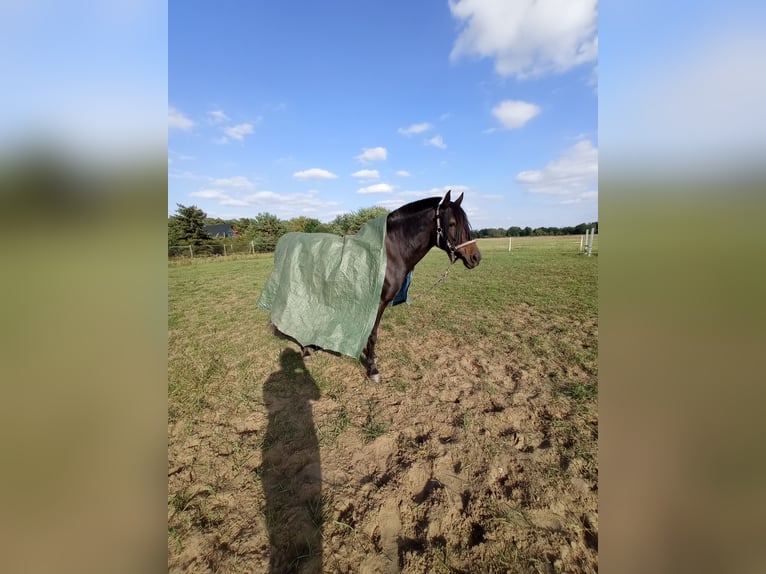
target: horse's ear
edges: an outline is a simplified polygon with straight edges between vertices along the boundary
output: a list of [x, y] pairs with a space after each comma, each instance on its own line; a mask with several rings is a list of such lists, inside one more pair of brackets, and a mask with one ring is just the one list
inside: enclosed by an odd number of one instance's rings
[[460, 196], [454, 201], [454, 205], [456, 206], [460, 206], [461, 203], [463, 198], [463, 192], [461, 192]]
[[446, 206], [449, 206], [451, 198], [450, 199], [451, 194], [451, 190], [448, 190], [442, 201], [442, 204]]

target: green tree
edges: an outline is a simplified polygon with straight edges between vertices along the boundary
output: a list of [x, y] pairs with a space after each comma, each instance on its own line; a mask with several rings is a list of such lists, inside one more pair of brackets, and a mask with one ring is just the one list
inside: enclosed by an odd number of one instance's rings
[[362, 225], [357, 225], [355, 216], [351, 213], [343, 213], [345, 214], [340, 214], [329, 224], [335, 234], [342, 235], [353, 234]]
[[230, 222], [234, 227], [239, 234], [240, 237], [243, 238], [247, 235], [247, 232], [252, 220], [251, 218], [240, 218]]
[[309, 232], [316, 233], [323, 233], [338, 234], [336, 229], [330, 224], [323, 223], [319, 223], [315, 228]]
[[289, 231], [287, 222], [280, 220], [277, 216], [267, 213], [259, 213], [252, 221], [247, 229], [247, 238], [253, 241], [255, 246], [255, 250], [261, 252], [273, 251], [280, 237]]
[[360, 220], [362, 225], [367, 222], [378, 217], [389, 214], [389, 210], [378, 206], [363, 208], [359, 209], [356, 213], [357, 218]]
[[355, 212], [338, 215], [330, 224], [337, 234], [342, 235], [348, 235], [357, 233], [362, 226], [369, 221], [375, 218], [383, 215], [387, 215], [389, 211], [381, 207], [369, 207], [360, 209]]
[[210, 238], [209, 234], [205, 231], [203, 227], [206, 215], [202, 210], [193, 205], [188, 207], [177, 203], [178, 208], [175, 215], [169, 218], [168, 223], [168, 245], [190, 245], [197, 246], [201, 245]]
[[288, 225], [289, 231], [311, 233], [315, 232], [322, 225], [320, 221], [316, 219], [303, 216], [299, 216], [288, 221]]

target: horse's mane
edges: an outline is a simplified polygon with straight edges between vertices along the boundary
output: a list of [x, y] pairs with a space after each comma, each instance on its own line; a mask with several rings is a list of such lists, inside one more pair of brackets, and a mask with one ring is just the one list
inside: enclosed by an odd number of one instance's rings
[[[405, 225], [416, 217], [421, 217], [424, 210], [433, 210], [434, 213], [442, 198], [438, 197], [432, 197], [419, 200], [406, 204], [392, 212], [388, 216], [388, 224], [394, 227], [401, 225]], [[457, 231], [456, 243], [459, 244], [470, 239], [470, 224], [466, 215], [462, 207], [455, 205], [454, 202], [450, 202], [449, 207], [456, 223], [456, 233]]]
[[415, 201], [404, 205], [390, 213], [388, 217], [388, 223], [404, 222], [414, 215], [420, 215], [422, 211], [428, 208], [435, 210], [440, 200], [438, 197], [432, 197]]

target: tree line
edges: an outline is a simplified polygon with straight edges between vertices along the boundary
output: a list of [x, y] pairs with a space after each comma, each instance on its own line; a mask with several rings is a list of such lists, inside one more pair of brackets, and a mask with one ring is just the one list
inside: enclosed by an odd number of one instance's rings
[[[339, 215], [329, 223], [322, 223], [318, 219], [301, 216], [284, 221], [271, 213], [261, 213], [252, 218], [225, 219], [208, 217], [206, 213], [196, 206], [185, 206], [178, 203], [176, 213], [168, 218], [168, 248], [171, 255], [180, 247], [192, 245], [196, 252], [223, 253], [223, 241], [228, 245], [240, 243], [249, 245], [257, 252], [269, 252], [273, 251], [279, 238], [288, 232], [325, 233], [335, 234], [340, 236], [354, 234], [367, 222], [379, 216], [388, 214], [389, 210], [379, 207], [362, 208], [356, 211]], [[565, 227], [532, 227], [486, 228], [471, 231], [472, 238], [514, 237], [553, 235], [583, 235], [586, 229], [595, 228], [598, 232], [598, 221]], [[239, 234], [239, 238], [215, 239], [205, 231], [204, 225], [223, 224], [231, 225]]]
[[219, 253], [223, 251], [220, 247], [225, 240], [211, 237], [204, 229], [204, 225], [221, 224], [231, 225], [240, 236], [236, 238], [226, 238], [224, 243], [229, 244], [241, 242], [252, 246], [258, 252], [268, 252], [273, 251], [279, 238], [288, 232], [325, 233], [335, 234], [340, 236], [354, 234], [367, 222], [379, 216], [388, 214], [389, 210], [379, 207], [362, 208], [354, 212], [339, 215], [329, 223], [323, 223], [316, 219], [302, 216], [285, 221], [270, 213], [261, 213], [252, 218], [225, 219], [208, 217], [206, 213], [196, 206], [185, 206], [178, 203], [176, 213], [168, 218], [168, 246], [170, 254], [174, 254], [172, 249], [192, 245], [197, 252]]
[[581, 223], [575, 226], [555, 227], [537, 227], [537, 228], [513, 226], [508, 228], [486, 228], [472, 232], [475, 238], [512, 237], [547, 236], [570, 235], [581, 235], [585, 234], [586, 229], [595, 229], [598, 234], [598, 221], [587, 223]]

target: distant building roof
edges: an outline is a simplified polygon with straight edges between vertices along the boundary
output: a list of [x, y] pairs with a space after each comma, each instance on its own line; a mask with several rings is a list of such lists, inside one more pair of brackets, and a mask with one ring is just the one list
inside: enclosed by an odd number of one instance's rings
[[213, 224], [209, 225], [204, 225], [203, 228], [210, 236], [214, 238], [227, 237], [239, 237], [239, 234], [233, 226], [229, 224]]

